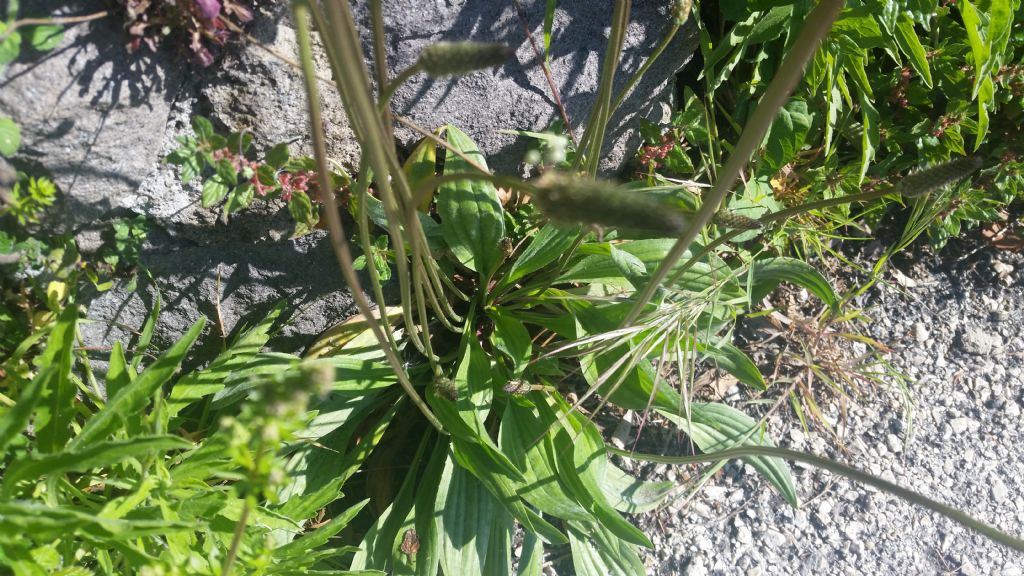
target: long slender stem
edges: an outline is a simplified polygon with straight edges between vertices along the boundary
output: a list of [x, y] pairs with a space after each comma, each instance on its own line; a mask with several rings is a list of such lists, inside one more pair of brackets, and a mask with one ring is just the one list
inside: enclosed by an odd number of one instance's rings
[[80, 16], [59, 17], [47, 18], [29, 18], [18, 20], [8, 25], [6, 29], [0, 36], [0, 43], [6, 41], [17, 29], [27, 26], [60, 25], [77, 24], [92, 21], [104, 18], [109, 15], [109, 11], [104, 10], [91, 14]]
[[[374, 0], [370, 1], [373, 43], [374, 65], [377, 82], [378, 92], [381, 93], [388, 84], [387, 61], [382, 6], [383, 0]], [[391, 112], [386, 100], [381, 96], [380, 110], [382, 123], [390, 135], [392, 131]]]
[[[293, 7], [297, 36], [304, 73], [312, 132], [320, 186], [327, 196], [327, 207], [326, 212], [332, 245], [342, 272], [360, 312], [368, 320], [373, 318], [371, 309], [354, 270], [351, 253], [346, 241], [340, 217], [337, 213], [334, 191], [329, 176], [318, 89], [314, 71], [311, 42], [311, 32], [308, 21], [312, 8], [307, 0], [295, 0]], [[444, 434], [444, 429], [425, 402], [416, 391], [397, 354], [377, 323], [367, 322], [406, 394], [432, 425]], [[385, 171], [381, 179], [387, 180]]]
[[382, 85], [381, 91], [378, 101], [378, 108], [384, 113], [389, 111], [389, 107], [390, 101], [394, 94], [400, 86], [406, 82], [413, 76], [420, 71], [420, 65], [417, 63], [408, 67], [398, 74], [395, 79]]
[[703, 228], [713, 216], [770, 127], [777, 113], [782, 107], [802, 76], [804, 67], [829, 31], [832, 23], [838, 16], [843, 4], [842, 0], [823, 0], [806, 18], [804, 26], [745, 128], [713, 187], [703, 200], [701, 207], [693, 217], [691, 223], [666, 255], [637, 299], [622, 325], [628, 326], [635, 322], [646, 305], [674, 265], [689, 248]]
[[631, 0], [615, 0], [612, 18], [611, 30], [602, 69], [599, 88], [594, 107], [586, 129], [580, 142], [579, 153], [574, 168], [579, 169], [582, 161], [587, 163], [581, 167], [591, 176], [596, 175], [600, 160], [600, 155], [608, 120], [615, 74], [618, 65], [630, 13]]
[[657, 60], [672, 41], [679, 30], [680, 26], [674, 23], [669, 31], [651, 54], [634, 74], [630, 78], [627, 83], [619, 93], [611, 107], [610, 113], [614, 113], [621, 105], [635, 85], [639, 82], [649, 69]]
[[631, 459], [672, 464], [687, 464], [711, 462], [730, 459], [763, 456], [781, 458], [805, 463], [871, 486], [941, 514], [966, 527], [976, 531], [993, 540], [1019, 551], [1024, 551], [1024, 540], [1003, 532], [970, 516], [961, 511], [906, 488], [859, 470], [834, 461], [811, 454], [782, 448], [763, 446], [754, 446], [735, 448], [712, 453], [690, 456], [667, 456], [633, 453], [608, 446], [608, 452]]
[[[868, 201], [880, 198], [892, 192], [888, 189], [883, 191], [879, 190], [821, 200], [786, 209], [765, 215], [758, 219], [758, 223], [765, 224], [781, 221], [802, 213], [837, 205]], [[684, 273], [695, 264], [712, 252], [715, 248], [748, 231], [743, 229], [734, 229], [722, 234], [706, 245], [683, 264], [666, 280], [666, 284], [671, 285]]]
[[567, 133], [575, 146], [577, 143], [568, 114], [560, 97], [558, 89], [553, 79], [549, 65], [544, 55], [540, 50], [533, 36], [521, 5], [517, 0], [513, 0], [513, 4], [525, 33], [540, 64], [557, 109], [565, 125]]

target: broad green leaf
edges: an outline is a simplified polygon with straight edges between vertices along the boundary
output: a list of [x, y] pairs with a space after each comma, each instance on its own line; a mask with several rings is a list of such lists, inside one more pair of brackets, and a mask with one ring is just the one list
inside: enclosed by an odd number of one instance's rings
[[193, 116], [191, 122], [193, 130], [197, 138], [201, 142], [207, 142], [212, 139], [215, 133], [212, 123], [207, 118], [200, 116]]
[[634, 576], [645, 574], [646, 570], [633, 545], [616, 537], [610, 530], [598, 523], [586, 524], [570, 521], [568, 528], [573, 563], [577, 576]]
[[862, 49], [880, 48], [884, 46], [883, 36], [876, 20], [867, 6], [857, 6], [844, 9], [839, 19], [834, 22], [830, 33], [836, 36], [848, 38], [855, 47]]
[[503, 510], [491, 494], [476, 477], [450, 459], [445, 464], [435, 507], [437, 532], [440, 544], [440, 565], [444, 574], [485, 574], [484, 568], [490, 538], [491, 516]]
[[277, 170], [282, 168], [288, 161], [290, 156], [287, 143], [279, 143], [270, 149], [266, 154], [264, 158], [266, 164], [276, 171]]
[[[0, 72], [8, 64], [18, 58], [20, 54], [20, 49], [22, 42], [22, 37], [18, 31], [12, 31], [0, 45]], [[3, 34], [7, 29], [8, 25], [4, 22], [0, 22], [0, 34]]]
[[260, 323], [244, 333], [226, 350], [219, 355], [207, 368], [189, 373], [178, 380], [172, 389], [167, 400], [166, 417], [170, 419], [191, 403], [207, 395], [216, 393], [224, 387], [224, 383], [231, 373], [244, 367], [259, 352], [269, 339], [271, 329], [284, 308], [283, 301], [275, 307]]
[[592, 520], [593, 516], [569, 496], [558, 475], [555, 447], [552, 438], [554, 428], [557, 424], [554, 418], [543, 416], [552, 414], [548, 411], [539, 412], [533, 407], [528, 408], [516, 402], [508, 402], [503, 416], [500, 432], [500, 447], [523, 472], [525, 479], [524, 486], [518, 490], [519, 495], [541, 512], [561, 519]]
[[[678, 415], [675, 407], [668, 409], [659, 406], [658, 412], [675, 424], [694, 441], [703, 452], [710, 453], [744, 445], [775, 446], [754, 420], [731, 406], [714, 403], [692, 403], [690, 418]], [[798, 506], [798, 500], [788, 465], [782, 459], [758, 456], [743, 459], [769, 480], [785, 499], [794, 507]]]
[[759, 18], [746, 40], [747, 44], [759, 44], [773, 40], [777, 38], [789, 29], [793, 23], [792, 21], [793, 5], [785, 5], [783, 6], [777, 6], [768, 11], [768, 13]]
[[522, 550], [520, 556], [516, 576], [543, 576], [544, 552], [543, 542], [538, 538], [536, 534], [526, 531], [523, 535]]
[[648, 276], [646, 268], [644, 264], [638, 257], [623, 250], [618, 249], [615, 244], [609, 244], [610, 256], [612, 260], [618, 268], [622, 277], [627, 280], [634, 290], [641, 290], [646, 286]]
[[561, 532], [525, 505], [518, 494], [518, 489], [524, 478], [510, 479], [506, 475], [494, 473], [488, 464], [490, 458], [484, 455], [481, 445], [456, 439], [452, 441], [453, 448], [452, 453], [456, 462], [475, 476], [507, 511], [528, 531], [538, 534], [546, 543], [563, 544], [568, 541]]
[[[577, 432], [572, 444], [573, 454], [573, 470], [579, 481], [575, 495], [578, 500], [594, 514], [600, 524], [612, 534], [627, 542], [652, 548], [652, 544], [645, 534], [619, 515], [607, 500], [601, 486], [606, 476], [605, 468], [609, 464], [603, 439], [591, 421], [580, 418], [574, 414], [568, 417], [576, 422]], [[568, 474], [568, 470], [562, 467], [562, 475]], [[563, 429], [562, 434], [567, 434]]]
[[416, 558], [416, 576], [436, 576], [441, 559], [441, 540], [438, 530], [439, 515], [436, 511], [436, 503], [441, 489], [446, 463], [450, 461], [448, 440], [443, 436], [439, 436], [426, 469], [423, 474], [423, 479], [418, 489], [414, 506], [414, 525], [420, 545]]
[[698, 343], [698, 349], [718, 366], [742, 382], [758, 390], [767, 390], [767, 385], [760, 371], [752, 360], [741, 350], [730, 343]]
[[839, 300], [828, 280], [812, 266], [801, 260], [784, 257], [777, 257], [755, 261], [751, 266], [751, 283], [749, 290], [752, 302], [758, 302], [770, 293], [782, 282], [791, 282], [805, 288], [834, 309], [838, 306]]
[[[441, 186], [438, 194], [437, 207], [442, 220], [441, 227], [446, 242], [457, 260], [467, 267], [479, 273], [485, 284], [500, 263], [502, 257], [501, 240], [504, 236], [504, 211], [498, 199], [496, 187], [490, 182], [478, 180], [467, 180], [449, 183]], [[448, 125], [447, 130], [449, 144], [480, 165], [486, 167], [485, 159], [475, 143], [458, 128]], [[444, 168], [445, 175], [473, 172], [477, 170], [460, 157], [450, 153], [446, 157]]]
[[[558, 278], [556, 282], [581, 282], [600, 283], [613, 282], [623, 277], [619, 267], [611, 257], [609, 251], [602, 248], [598, 254], [587, 245], [582, 245], [579, 251], [582, 257], [574, 262], [567, 271]], [[736, 281], [730, 278], [732, 271], [725, 263], [715, 256], [709, 256], [687, 269], [675, 284], [678, 288], [698, 292], [705, 290], [720, 282], [728, 281], [723, 292], [727, 294], [738, 289]], [[623, 242], [615, 247], [637, 257], [644, 265], [648, 274], [653, 273], [675, 243], [675, 239], [652, 239]], [[687, 251], [673, 269], [679, 269], [690, 257], [693, 252]], [[691, 249], [700, 249], [696, 245]], [[670, 278], [675, 273], [670, 272]]]
[[491, 341], [496, 349], [509, 357], [513, 362], [513, 378], [519, 377], [530, 361], [532, 354], [532, 343], [529, 333], [521, 321], [500, 309], [495, 309], [489, 313], [494, 322], [494, 331], [491, 336]]
[[419, 477], [416, 466], [424, 456], [428, 445], [434, 445], [428, 435], [421, 438], [414, 446], [419, 445], [410, 459], [410, 473], [405, 475], [400, 488], [390, 505], [376, 520], [367, 532], [360, 546], [361, 550], [353, 557], [352, 570], [368, 568], [395, 572], [395, 561], [401, 561], [403, 555], [398, 549], [398, 545], [401, 540], [402, 527], [414, 506]]
[[426, 398], [431, 408], [446, 430], [453, 438], [464, 442], [460, 445], [464, 448], [468, 445], [478, 446], [479, 450], [465, 450], [469, 457], [481, 459], [473, 461], [473, 467], [486, 471], [488, 475], [502, 476], [520, 483], [524, 480], [522, 473], [494, 443], [485, 429], [477, 414], [471, 408], [466, 410], [458, 410], [453, 402], [446, 398], [439, 397], [431, 386], [427, 392]]
[[229, 195], [225, 207], [226, 214], [232, 214], [249, 206], [255, 197], [255, 188], [251, 182], [243, 182], [233, 189]]
[[918, 37], [914, 27], [914, 23], [906, 13], [900, 13], [896, 22], [895, 32], [895, 39], [901, 50], [908, 58], [911, 66], [921, 77], [927, 87], [931, 88], [933, 82], [926, 52]]
[[159, 435], [157, 436], [142, 436], [126, 440], [93, 443], [86, 447], [48, 454], [37, 454], [16, 460], [6, 469], [3, 481], [3, 494], [9, 496], [13, 493], [18, 482], [43, 476], [54, 476], [69, 472], [86, 472], [94, 468], [108, 467], [118, 462], [131, 458], [135, 458], [154, 453], [193, 448], [191, 443], [176, 436]]
[[983, 39], [980, 17], [974, 5], [968, 0], [958, 0], [958, 6], [966, 33], [974, 62], [975, 75], [971, 98], [976, 98], [982, 82], [987, 76], [984, 72], [986, 63], [990, 56], [990, 45]]
[[603, 492], [608, 501], [616, 510], [631, 514], [637, 514], [649, 511], [658, 507], [675, 488], [675, 484], [671, 481], [655, 482], [646, 482], [633, 477], [609, 462], [605, 467], [605, 475], [600, 484]]
[[580, 232], [579, 227], [561, 227], [549, 223], [540, 228], [500, 282], [501, 285], [508, 285], [529, 274], [543, 268], [565, 255], [566, 251], [570, 248]]
[[117, 395], [109, 399], [105, 407], [89, 419], [78, 436], [69, 444], [73, 448], [89, 445], [107, 437], [128, 421], [141, 419], [147, 406], [178, 369], [192, 345], [201, 333], [205, 325], [205, 316], [200, 319], [172, 346], [128, 385], [118, 391]]
[[797, 99], [791, 99], [779, 112], [772, 125], [766, 141], [766, 152], [758, 171], [761, 175], [772, 176], [786, 164], [794, 159], [799, 151], [803, 146], [812, 122], [812, 115], [808, 111], [807, 102]]
[[20, 128], [11, 118], [0, 117], [0, 156], [9, 157], [13, 156], [19, 148], [21, 141]]
[[65, 446], [71, 434], [70, 425], [75, 415], [75, 398], [76, 388], [71, 379], [71, 370], [73, 362], [73, 349], [78, 317], [78, 310], [76, 306], [67, 306], [60, 313], [49, 335], [45, 351], [34, 361], [39, 367], [59, 366], [56, 374], [46, 379], [46, 387], [43, 392], [42, 402], [38, 405], [34, 421], [37, 449], [43, 453], [57, 452]]
[[26, 430], [32, 413], [41, 399], [45, 390], [54, 388], [60, 376], [60, 367], [54, 363], [43, 367], [27, 385], [22, 389], [14, 406], [7, 410], [0, 418], [0, 456], [2, 456], [8, 444], [19, 434]]
[[219, 175], [216, 175], [203, 182], [201, 197], [201, 203], [203, 208], [208, 208], [220, 202], [227, 194], [229, 190], [229, 186], [221, 179]]

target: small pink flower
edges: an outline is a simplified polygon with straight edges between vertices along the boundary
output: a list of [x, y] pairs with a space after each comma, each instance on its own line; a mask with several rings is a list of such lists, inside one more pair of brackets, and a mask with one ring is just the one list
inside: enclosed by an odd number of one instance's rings
[[203, 19], [209, 21], [215, 20], [219, 16], [221, 9], [221, 5], [219, 0], [192, 0], [199, 16]]

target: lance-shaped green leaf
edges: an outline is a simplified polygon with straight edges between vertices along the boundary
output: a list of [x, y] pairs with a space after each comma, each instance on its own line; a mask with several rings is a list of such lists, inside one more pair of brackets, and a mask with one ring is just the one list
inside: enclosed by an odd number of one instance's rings
[[[753, 419], [738, 410], [727, 405], [715, 403], [694, 403], [690, 405], [691, 413], [689, 418], [676, 414], [677, 408], [659, 407], [658, 411], [685, 432], [703, 452], [710, 453], [740, 446], [775, 446]], [[782, 459], [756, 456], [745, 458], [746, 462], [767, 478], [786, 500], [795, 507], [799, 504], [788, 465]]]
[[782, 282], [791, 282], [805, 288], [834, 309], [838, 306], [839, 300], [828, 280], [812, 266], [801, 260], [783, 257], [778, 257], [755, 261], [751, 268], [751, 276], [752, 280], [749, 290], [752, 302], [757, 302], [764, 298]]
[[138, 416], [152, 400], [154, 396], [178, 369], [189, 349], [201, 333], [205, 324], [205, 316], [201, 318], [172, 346], [128, 385], [120, 389], [116, 395], [108, 401], [105, 407], [88, 420], [80, 433], [70, 444], [71, 448], [88, 445], [98, 440], [104, 439], [116, 430], [121, 424]]
[[94, 443], [90, 446], [49, 454], [39, 454], [16, 460], [5, 471], [2, 487], [4, 495], [10, 495], [19, 481], [40, 477], [44, 475], [50, 476], [62, 474], [66, 472], [85, 472], [95, 468], [106, 467], [129, 458], [134, 458], [153, 453], [192, 448], [192, 443], [175, 436], [160, 435], [138, 437], [128, 440]]
[[[442, 219], [441, 226], [445, 241], [458, 261], [467, 267], [479, 273], [485, 282], [496, 269], [502, 257], [501, 240], [504, 236], [504, 212], [497, 195], [497, 190], [491, 182], [480, 180], [462, 180], [440, 186], [437, 203], [438, 211]], [[447, 131], [449, 144], [482, 167], [486, 168], [486, 162], [477, 145], [464, 133], [456, 127], [449, 125]], [[450, 153], [445, 158], [444, 174], [448, 175], [478, 171], [474, 167], [457, 155]]]
[[78, 316], [77, 306], [67, 306], [60, 314], [49, 335], [45, 351], [35, 362], [40, 367], [56, 366], [58, 372], [45, 380], [46, 386], [43, 391], [42, 401], [38, 404], [34, 422], [36, 433], [36, 446], [40, 452], [55, 452], [63, 448], [71, 434], [69, 426], [75, 414], [74, 408], [76, 388], [71, 379], [71, 370], [73, 362], [73, 347]]

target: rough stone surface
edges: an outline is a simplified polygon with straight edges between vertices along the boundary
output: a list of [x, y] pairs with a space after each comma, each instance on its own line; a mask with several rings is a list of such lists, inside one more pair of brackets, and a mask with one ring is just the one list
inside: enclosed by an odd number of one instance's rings
[[[513, 3], [484, 0], [464, 0], [444, 3], [400, 0], [384, 3], [385, 28], [388, 35], [388, 63], [393, 74], [413, 64], [424, 47], [436, 41], [474, 40], [500, 42], [515, 48], [514, 58], [498, 69], [473, 73], [460, 78], [431, 79], [421, 74], [399, 89], [394, 98], [395, 111], [430, 129], [451, 122], [477, 141], [492, 167], [501, 172], [518, 172], [526, 142], [501, 130], [542, 130], [559, 117], [544, 74]], [[551, 43], [551, 72], [577, 137], [582, 135], [584, 124], [593, 107], [600, 74], [601, 57], [605, 53], [613, 3], [582, 0], [558, 1]], [[687, 63], [697, 43], [692, 28], [684, 27], [610, 121], [601, 166], [606, 173], [619, 170], [641, 143], [636, 131], [640, 116], [661, 120], [663, 104], [671, 102], [674, 75]], [[634, 2], [615, 85], [616, 95], [670, 28], [669, 2]], [[520, 1], [526, 22], [542, 51], [545, 1]], [[395, 133], [406, 145], [420, 138], [414, 132], [400, 127]]]
[[[221, 287], [220, 317], [225, 331], [257, 321], [283, 298], [299, 309], [274, 343], [286, 352], [300, 350], [312, 336], [353, 313], [351, 298], [343, 286], [323, 232], [289, 241], [292, 224], [283, 203], [259, 203], [225, 223], [215, 210], [202, 209], [197, 185], [182, 186], [175, 168], [160, 161], [176, 147], [175, 137], [189, 133], [192, 113], [209, 114], [222, 128], [241, 130], [261, 122], [268, 132], [257, 132], [259, 147], [292, 138], [285, 131], [292, 125], [296, 137], [305, 141], [305, 102], [298, 75], [271, 62], [229, 53], [218, 73], [195, 68], [172, 49], [134, 55], [126, 53], [119, 21], [105, 19], [68, 29], [61, 47], [34, 60], [20, 61], [5, 69], [0, 97], [0, 113], [12, 116], [21, 126], [24, 144], [14, 163], [34, 169], [38, 166], [51, 173], [62, 194], [43, 227], [50, 231], [74, 231], [82, 252], [95, 251], [112, 219], [144, 213], [150, 230], [140, 261], [154, 275], [155, 287], [141, 277], [137, 294], [120, 282], [109, 292], [85, 295], [91, 322], [82, 328], [86, 346], [105, 347], [117, 340], [129, 342], [153, 307], [157, 288], [162, 296], [162, 312], [157, 331], [157, 346], [166, 345], [183, 333], [201, 314], [210, 318], [209, 331], [220, 333], [215, 297], [218, 273]], [[238, 80], [238, 69], [252, 69], [253, 76], [234, 96], [205, 97], [200, 87], [222, 86]], [[294, 113], [254, 118], [238, 101], [272, 100]], [[90, 13], [108, 6], [104, 1], [88, 0], [65, 8], [72, 14]], [[294, 39], [293, 33], [282, 33], [279, 40]], [[61, 2], [48, 2], [56, 14]], [[265, 84], [254, 86], [252, 78], [262, 78]], [[265, 16], [264, 27], [276, 21]], [[347, 139], [342, 129], [336, 140]]]
[[[121, 24], [111, 18], [69, 28], [61, 45], [55, 51], [39, 54], [27, 50], [19, 61], [9, 66], [0, 77], [0, 114], [10, 117], [21, 126], [22, 145], [14, 165], [50, 174], [61, 190], [61, 200], [47, 224], [49, 228], [66, 232], [123, 208], [161, 159], [167, 116], [185, 78], [185, 66], [170, 53], [163, 52], [141, 59], [123, 49]], [[100, 0], [71, 3], [48, 0], [39, 3], [51, 8], [50, 13], [88, 13], [108, 7]]]
[[[213, 318], [213, 296], [218, 270], [222, 285], [221, 317], [229, 332], [239, 320], [261, 316], [280, 298], [297, 298], [311, 305], [294, 320], [295, 345], [352, 312], [350, 299], [342, 293], [322, 234], [296, 241], [287, 239], [292, 224], [282, 203], [257, 203], [228, 222], [201, 206], [198, 186], [181, 184], [175, 168], [160, 161], [176, 147], [176, 137], [189, 133], [192, 114], [207, 115], [219, 129], [252, 131], [258, 149], [289, 141], [295, 154], [310, 153], [305, 98], [300, 71], [259, 47], [245, 42], [229, 46], [215, 66], [199, 70], [172, 49], [132, 55], [125, 52], [120, 21], [111, 18], [69, 28], [62, 45], [48, 54], [27, 56], [4, 70], [0, 92], [0, 113], [12, 117], [22, 127], [23, 145], [15, 165], [51, 172], [62, 193], [44, 227], [50, 231], [75, 232], [85, 250], [94, 250], [113, 219], [145, 213], [151, 230], [141, 260], [153, 273], [165, 304], [157, 339], [165, 343], [174, 339], [201, 313]], [[478, 141], [495, 170], [517, 172], [525, 143], [500, 130], [514, 129], [541, 130], [558, 117], [548, 87], [513, 5], [473, 0], [437, 4], [404, 0], [384, 3], [391, 75], [415, 61], [421, 49], [433, 41], [467, 39], [505, 42], [516, 50], [507, 66], [458, 78], [434, 81], [420, 75], [395, 95], [395, 110], [430, 129], [451, 121]], [[551, 56], [552, 72], [578, 136], [592, 106], [611, 13], [611, 3], [558, 2]], [[693, 49], [693, 30], [684, 29], [611, 121], [602, 168], [617, 170], [638, 145], [637, 116], [658, 114], [671, 97], [673, 74], [684, 65]], [[98, 322], [85, 330], [86, 345], [106, 346], [141, 326], [154, 300], [155, 290], [143, 281], [141, 297], [119, 286], [92, 299], [88, 317]], [[668, 29], [667, 2], [635, 2], [616, 85], [619, 89]], [[273, 52], [295, 61], [297, 52], [287, 2], [265, 4], [248, 33]], [[330, 82], [321, 82], [330, 155], [351, 170], [359, 155], [337, 94]], [[109, 7], [101, 0], [43, 1], [39, 12], [85, 14]], [[521, 1], [530, 29], [540, 43], [545, 1]], [[361, 27], [369, 29], [365, 1], [354, 9]], [[322, 49], [315, 50], [322, 78], [331, 76]], [[419, 137], [401, 128], [396, 135], [407, 146]], [[365, 51], [370, 52], [369, 34], [363, 33]]]

